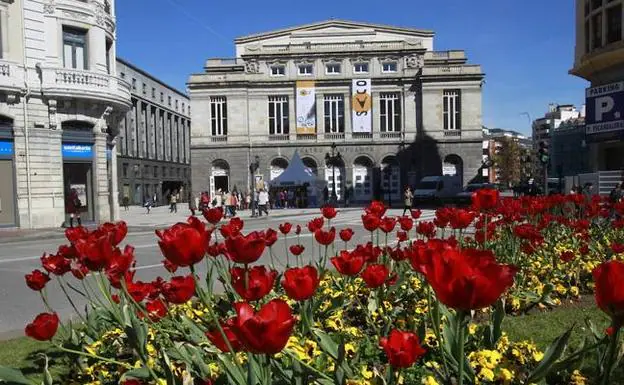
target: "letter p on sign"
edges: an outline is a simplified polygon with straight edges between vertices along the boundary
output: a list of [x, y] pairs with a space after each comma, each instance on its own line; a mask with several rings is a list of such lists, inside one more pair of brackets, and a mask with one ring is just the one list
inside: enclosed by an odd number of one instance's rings
[[614, 99], [610, 96], [602, 96], [604, 97], [599, 97], [595, 99], [595, 107], [596, 121], [599, 122], [603, 120], [603, 114], [608, 113], [613, 109], [615, 104]]

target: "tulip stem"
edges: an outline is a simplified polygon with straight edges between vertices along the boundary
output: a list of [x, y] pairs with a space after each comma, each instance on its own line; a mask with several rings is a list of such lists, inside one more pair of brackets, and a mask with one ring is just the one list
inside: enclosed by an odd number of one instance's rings
[[121, 366], [129, 369], [131, 366], [127, 363], [122, 362], [99, 356], [97, 355], [71, 349], [66, 348], [59, 344], [53, 344], [55, 348], [68, 353], [96, 359], [105, 362]]
[[282, 351], [287, 355], [293, 360], [298, 362], [299, 363], [307, 369], [314, 373], [317, 376], [326, 380], [334, 382], [333, 381], [333, 379], [310, 365], [300, 360], [299, 360], [297, 356], [291, 352], [287, 350]]
[[58, 281], [61, 288], [63, 292], [64, 293], [73, 309], [76, 313], [82, 322], [86, 324], [86, 320], [83, 316], [78, 310], [74, 302], [71, 298], [64, 285], [61, 277], [58, 277]]
[[614, 362], [616, 357], [617, 347], [618, 347], [621, 325], [618, 321], [613, 320], [612, 324], [613, 332], [610, 338], [608, 349], [605, 356], [606, 360], [606, 364], [604, 367], [604, 372], [602, 376], [600, 384], [602, 385], [606, 385], [610, 383], [610, 376], [613, 369]]
[[465, 357], [464, 358], [465, 335], [464, 319], [466, 314], [460, 310], [457, 314], [457, 351], [458, 373], [458, 385], [463, 385], [463, 377]]
[[286, 259], [286, 268], [289, 268], [290, 264], [289, 263], [289, 253], [288, 248], [287, 235], [284, 235], [284, 243]]
[[47, 297], [44, 291], [46, 289], [44, 289], [40, 291], [41, 296], [45, 306], [48, 312], [53, 313], [55, 313], [54, 312], [48, 302]]

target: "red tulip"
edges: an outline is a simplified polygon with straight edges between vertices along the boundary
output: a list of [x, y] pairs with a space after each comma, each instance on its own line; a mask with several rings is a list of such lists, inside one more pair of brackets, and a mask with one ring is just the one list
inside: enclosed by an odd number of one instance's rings
[[126, 279], [126, 286], [128, 293], [132, 298], [136, 302], [140, 302], [144, 300], [147, 296], [150, 288], [149, 285], [141, 281], [134, 282], [131, 280]]
[[352, 252], [352, 254], [357, 254], [361, 255], [366, 263], [375, 263], [383, 251], [380, 247], [373, 246], [372, 242], [369, 242], [365, 245], [357, 245], [355, 249]]
[[262, 306], [260, 310], [255, 313], [252, 307], [247, 303], [238, 303], [234, 304], [237, 315], [235, 322], [238, 333], [245, 347], [252, 353], [275, 354], [281, 351], [285, 346], [293, 330], [295, 319], [292, 315], [290, 307], [285, 301], [278, 299], [274, 299]]
[[413, 333], [400, 331], [394, 328], [386, 339], [385, 337], [380, 338], [379, 344], [384, 350], [388, 359], [388, 361], [393, 368], [407, 368], [411, 366], [422, 356], [426, 353], [426, 350], [421, 347], [418, 336]]
[[436, 234], [436, 227], [434, 223], [432, 222], [419, 222], [416, 229], [416, 232], [428, 238], [433, 238]]
[[461, 209], [453, 210], [453, 213], [450, 218], [450, 222], [451, 228], [456, 229], [465, 229], [470, 226], [470, 224], [474, 221], [476, 214], [473, 212]]
[[238, 229], [238, 232], [242, 231], [242, 230], [244, 226], [244, 221], [239, 217], [234, 217], [232, 218], [231, 218], [229, 223], [233, 228]]
[[62, 276], [63, 275], [71, 270], [71, 260], [65, 259], [62, 255], [48, 254], [44, 253], [41, 259], [42, 265], [45, 270], [58, 276]]
[[377, 215], [369, 213], [369, 214], [362, 215], [362, 220], [364, 228], [369, 231], [375, 231], [379, 226], [381, 222], [381, 219]]
[[290, 232], [292, 228], [292, 224], [288, 222], [286, 222], [284, 223], [279, 225], [278, 227], [281, 233], [285, 235], [286, 235]]
[[334, 207], [327, 205], [323, 207], [322, 206], [321, 210], [323, 217], [327, 218], [328, 219], [332, 219], [337, 216], [337, 211]]
[[397, 239], [399, 242], [403, 242], [407, 240], [408, 238], [408, 236], [406, 232], [404, 231], [397, 231]]
[[415, 220], [419, 219], [420, 218], [422, 213], [421, 210], [417, 209], [413, 209], [411, 210], [410, 211], [411, 217]]
[[619, 254], [624, 252], [624, 244], [618, 243], [611, 243], [610, 246], [612, 250], [615, 254]]
[[146, 285], [147, 299], [148, 297], [151, 301], [159, 297], [162, 291], [162, 288], [165, 282], [163, 278], [158, 276], [155, 280], [147, 284]]
[[215, 244], [210, 244], [207, 248], [207, 254], [211, 256], [212, 257], [216, 257], [222, 254], [223, 252], [223, 247], [224, 243], [213, 243]]
[[353, 235], [354, 235], [354, 231], [350, 228], [344, 228], [346, 229], [342, 229], [339, 233], [339, 235], [342, 241], [346, 242], [350, 241]]
[[387, 279], [389, 274], [389, 270], [385, 265], [379, 264], [372, 264], [367, 266], [361, 274], [361, 276], [364, 281], [369, 288], [376, 288], [382, 286]]
[[364, 257], [362, 253], [356, 252], [341, 251], [340, 255], [331, 258], [331, 262], [339, 273], [348, 276], [354, 276], [358, 274], [361, 270], [363, 266], [365, 261]]
[[245, 282], [245, 268], [235, 267], [230, 270], [232, 286], [241, 297], [247, 301], [256, 301], [261, 299], [269, 293], [270, 293], [274, 285], [277, 276], [277, 272], [273, 270], [267, 270], [265, 266], [255, 266], [247, 271], [247, 282]]
[[195, 217], [189, 217], [188, 223], [178, 223], [163, 231], [157, 230], [156, 235], [161, 239], [158, 243], [162, 252], [166, 259], [179, 266], [188, 266], [193, 265], [201, 261], [205, 255], [210, 241], [211, 233], [206, 230], [204, 223]]
[[59, 319], [56, 313], [41, 313], [32, 321], [34, 322], [28, 324], [25, 329], [25, 334], [30, 337], [37, 340], [42, 341], [46, 341], [51, 340], [56, 333], [59, 323]]
[[[240, 351], [243, 347], [242, 343], [238, 337], [236, 331], [235, 319], [229, 319], [224, 323], [220, 323], [221, 329], [225, 335], [233, 351], [236, 352]], [[215, 327], [205, 333], [206, 337], [220, 350], [223, 352], [231, 352], [227, 345], [220, 330]]]
[[318, 273], [315, 267], [309, 265], [302, 268], [292, 268], [288, 269], [284, 272], [284, 276], [281, 283], [288, 297], [294, 300], [302, 301], [312, 297], [319, 285], [320, 280], [319, 279]]
[[226, 239], [237, 236], [240, 234], [240, 229], [235, 225], [230, 224], [232, 223], [228, 223], [226, 224], [222, 224], [219, 229], [220, 232], [222, 236]]
[[397, 220], [394, 218], [388, 217], [384, 217], [381, 221], [379, 225], [379, 229], [380, 229], [385, 233], [387, 234], [393, 231], [396, 225]]
[[57, 251], [57, 255], [60, 255], [67, 259], [76, 259], [78, 258], [78, 254], [76, 248], [72, 245], [60, 245]]
[[295, 229], [295, 234], [298, 235], [301, 233], [301, 229], [302, 230], [300, 225], [297, 225]]
[[309, 221], [307, 225], [308, 229], [311, 233], [315, 233], [317, 230], [322, 228], [324, 224], [324, 218], [322, 217], [318, 217]]
[[166, 270], [171, 273], [175, 273], [177, 271], [178, 267], [176, 264], [167, 259], [164, 259], [162, 262]]
[[145, 385], [145, 383], [144, 382], [137, 379], [126, 379], [120, 384], [125, 385]]
[[365, 207], [365, 213], [367, 214], [371, 214], [379, 218], [380, 218], [385, 214], [386, 210], [386, 208], [383, 202], [377, 201], [372, 201], [366, 209]]
[[[167, 307], [163, 301], [159, 299], [155, 299], [150, 301], [145, 304], [146, 310], [150, 319], [155, 322], [163, 318], [167, 315]], [[139, 313], [142, 314], [144, 313]]]
[[95, 231], [86, 238], [81, 238], [76, 241], [74, 245], [82, 263], [92, 271], [99, 271], [107, 266], [113, 255], [113, 246], [110, 240], [110, 234], [102, 232]]
[[569, 262], [573, 260], [575, 256], [573, 252], [569, 251], [566, 251], [560, 254], [560, 259], [564, 262]]
[[616, 325], [622, 325], [624, 322], [624, 262], [616, 260], [611, 260], [601, 264], [593, 270], [593, 276], [595, 284], [595, 299], [599, 308], [611, 317]]
[[28, 287], [35, 291], [40, 291], [44, 288], [46, 284], [50, 279], [48, 275], [37, 269], [38, 270], [33, 270], [31, 274], [26, 274], [25, 279]]
[[486, 211], [494, 209], [498, 206], [499, 200], [499, 191], [494, 189], [481, 189], [472, 194], [472, 201], [473, 207], [477, 210], [482, 211]]
[[411, 217], [403, 216], [398, 218], [398, 221], [402, 230], [408, 232], [406, 231], [410, 231], [413, 227], [414, 221]]
[[87, 237], [89, 233], [87, 229], [81, 226], [78, 227], [68, 228], [65, 230], [65, 234], [66, 238], [70, 241], [70, 243], [74, 244], [80, 239]]
[[128, 230], [126, 222], [122, 221], [115, 223], [105, 223], [100, 226], [100, 230], [110, 234], [110, 240], [113, 247], [115, 247], [119, 245], [127, 235]]
[[445, 228], [450, 222], [454, 212], [455, 211], [451, 208], [447, 207], [443, 207], [438, 209], [437, 209], [435, 213], [435, 218], [433, 221], [436, 226], [440, 228]]
[[106, 273], [109, 277], [112, 276], [120, 276], [124, 274], [130, 269], [133, 264], [135, 259], [134, 254], [134, 247], [126, 244], [123, 254], [117, 247], [114, 251], [111, 259], [108, 264], [106, 268]]
[[254, 231], [245, 236], [240, 235], [226, 239], [225, 243], [229, 254], [229, 257], [233, 262], [245, 264], [249, 264], [257, 261], [263, 253], [266, 246], [266, 239], [264, 234], [256, 231]]
[[490, 250], [463, 249], [459, 250], [454, 248], [443, 250], [430, 260], [425, 268], [425, 276], [435, 292], [438, 299], [447, 306], [459, 310], [469, 311], [488, 307], [498, 299], [504, 291], [513, 285], [514, 277], [518, 270], [515, 266], [498, 264], [494, 256]]
[[302, 254], [305, 249], [306, 248], [302, 245], [291, 245], [289, 248], [290, 251], [293, 255], [298, 256]]
[[327, 246], [334, 242], [336, 233], [335, 228], [336, 227], [332, 227], [329, 231], [327, 231], [320, 229], [315, 232], [314, 236], [317, 242], [321, 245]]
[[176, 304], [182, 304], [187, 302], [195, 295], [195, 282], [192, 274], [187, 276], [178, 276], [171, 278], [170, 282], [164, 283], [162, 287], [162, 294], [168, 302]]
[[223, 217], [223, 208], [221, 207], [214, 207], [216, 208], [203, 209], [202, 213], [205, 219], [210, 223], [214, 225], [218, 224], [220, 222]]
[[265, 246], [270, 247], [277, 242], [278, 238], [278, 235], [276, 231], [270, 228], [264, 233], [265, 239]]
[[73, 266], [71, 271], [73, 276], [77, 279], [81, 280], [85, 278], [88, 274], [89, 273], [89, 269], [83, 264], [79, 262], [78, 262]]

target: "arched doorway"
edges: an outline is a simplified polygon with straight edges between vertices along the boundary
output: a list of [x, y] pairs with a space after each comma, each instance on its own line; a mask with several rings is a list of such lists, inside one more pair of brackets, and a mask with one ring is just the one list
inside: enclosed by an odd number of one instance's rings
[[223, 191], [221, 192], [229, 191], [229, 178], [230, 168], [228, 163], [225, 160], [219, 159], [212, 162], [210, 181], [210, 185], [211, 195], [214, 195], [219, 190]]
[[401, 198], [400, 173], [401, 175], [399, 162], [395, 156], [387, 156], [382, 160], [381, 167], [381, 172], [383, 199], [389, 200], [389, 204], [392, 202], [398, 203]]
[[301, 159], [303, 163], [314, 175], [318, 176], [318, 167], [317, 163], [313, 158], [305, 157]]
[[374, 163], [371, 159], [365, 156], [359, 156], [354, 160], [353, 167], [353, 195], [352, 199], [355, 201], [370, 201], [373, 196], [373, 186], [372, 184]]
[[344, 185], [345, 167], [344, 162], [341, 158], [336, 164], [332, 165], [326, 164], [325, 169], [325, 179], [327, 183], [328, 193], [330, 199], [332, 198], [334, 191], [334, 183], [335, 185], [335, 194], [338, 201], [342, 199], [344, 195], [343, 193]]
[[288, 166], [288, 161], [283, 158], [279, 157], [272, 160], [270, 166], [270, 179], [268, 180], [272, 180], [276, 178], [282, 174]]
[[463, 186], [463, 161], [461, 157], [455, 154], [449, 154], [444, 158], [442, 168], [442, 175], [457, 176], [460, 180]]

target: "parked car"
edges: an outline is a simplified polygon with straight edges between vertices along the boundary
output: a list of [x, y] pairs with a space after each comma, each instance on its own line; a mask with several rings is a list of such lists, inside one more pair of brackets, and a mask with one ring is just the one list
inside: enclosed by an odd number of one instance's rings
[[467, 185], [461, 192], [457, 193], [454, 200], [456, 204], [463, 205], [470, 205], [472, 198], [472, 194], [481, 189], [488, 188], [493, 189], [497, 189], [497, 186], [495, 184], [485, 183], [473, 183]]
[[456, 176], [428, 176], [421, 179], [414, 191], [414, 199], [416, 203], [443, 203], [441, 202], [452, 200], [459, 191], [461, 191], [461, 179]]

